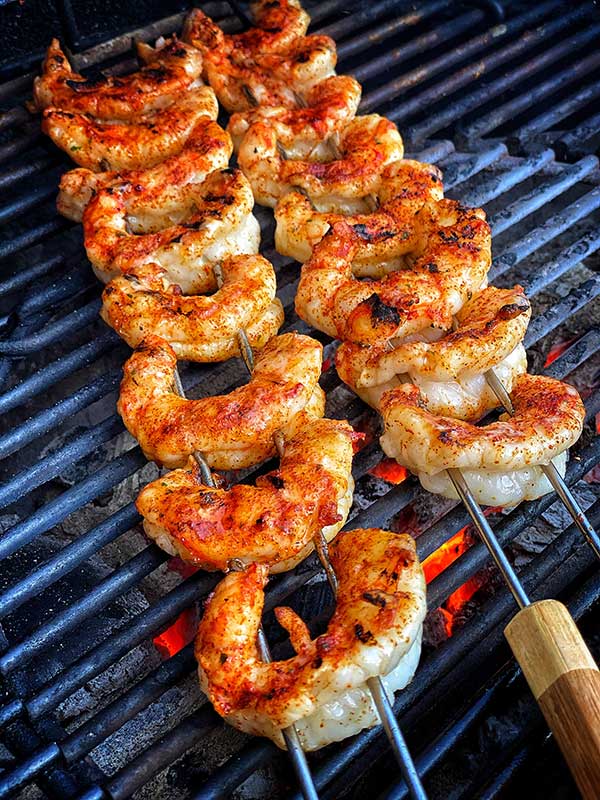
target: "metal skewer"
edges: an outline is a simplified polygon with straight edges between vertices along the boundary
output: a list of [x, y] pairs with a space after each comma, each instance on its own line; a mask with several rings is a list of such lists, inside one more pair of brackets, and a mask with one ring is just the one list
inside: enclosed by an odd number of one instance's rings
[[[367, 685], [372, 695], [374, 703], [388, 739], [410, 792], [414, 800], [427, 800], [427, 796], [421, 782], [407, 745], [395, 717], [381, 678], [377, 676], [367, 680]], [[321, 529], [314, 538], [315, 548], [335, 597], [337, 596], [337, 578], [329, 557], [327, 541]], [[237, 333], [238, 345], [246, 367], [251, 375], [253, 369], [253, 354], [245, 331], [242, 327]], [[283, 455], [284, 441], [282, 431], [277, 431], [273, 438], [278, 454]], [[220, 270], [215, 269], [216, 281], [220, 283]], [[301, 757], [305, 760], [305, 756], [300, 746]], [[268, 652], [268, 646], [265, 639], [265, 644]], [[294, 728], [294, 733], [297, 739], [297, 733]]]
[[[305, 800], [318, 800], [318, 796], [310, 769], [295, 726], [291, 726], [281, 731]], [[194, 452], [193, 456], [200, 469], [203, 483], [212, 488], [216, 488], [215, 480], [203, 454], [199, 452]], [[267, 639], [261, 624], [257, 632], [257, 645], [262, 660], [268, 664], [272, 659]], [[185, 398], [185, 394], [179, 373], [176, 366], [174, 376], [174, 386], [177, 393], [180, 397]], [[232, 569], [236, 571], [244, 571], [244, 566], [238, 559], [233, 559], [230, 563]], [[247, 338], [244, 332], [243, 337], [251, 355], [253, 355]], [[219, 278], [215, 269], [216, 278], [219, 284]], [[245, 353], [241, 345], [240, 350]]]
[[[553, 462], [546, 464], [539, 465], [571, 516], [575, 524], [581, 532], [597, 557], [600, 561], [600, 538], [591, 524], [574, 496], [566, 484]], [[486, 381], [510, 416], [514, 414], [514, 409], [509, 395], [505, 387], [492, 368], [484, 373]]]

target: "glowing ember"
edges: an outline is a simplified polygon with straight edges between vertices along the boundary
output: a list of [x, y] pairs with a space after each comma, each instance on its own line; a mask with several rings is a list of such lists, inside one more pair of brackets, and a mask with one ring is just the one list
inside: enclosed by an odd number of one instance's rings
[[194, 606], [183, 611], [172, 625], [152, 640], [164, 660], [176, 654], [194, 639], [199, 621], [197, 609]]
[[369, 474], [382, 479], [392, 484], [400, 484], [406, 479], [409, 473], [407, 469], [397, 463], [394, 459], [388, 458], [384, 458], [370, 470]]
[[[475, 540], [470, 524], [459, 531], [426, 559], [423, 563], [423, 568], [427, 584], [432, 581], [471, 547]], [[440, 610], [444, 618], [446, 633], [448, 637], [452, 636], [457, 616], [466, 604], [482, 585], [483, 578], [476, 575], [470, 579], [452, 594], [447, 599]], [[494, 509], [485, 509], [489, 514]]]
[[323, 360], [321, 373], [322, 372], [323, 373], [327, 372], [330, 368], [332, 364], [332, 360], [331, 358], [327, 358]]
[[555, 343], [551, 348], [544, 364], [544, 368], [548, 367], [580, 337], [574, 337], [572, 338]]

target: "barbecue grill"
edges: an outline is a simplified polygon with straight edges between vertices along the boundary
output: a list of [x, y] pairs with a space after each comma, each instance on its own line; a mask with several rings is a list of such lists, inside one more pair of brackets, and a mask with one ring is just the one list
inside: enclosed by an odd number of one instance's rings
[[[128, 798], [299, 797], [287, 757], [266, 740], [248, 738], [226, 727], [197, 689], [191, 640], [199, 604], [219, 579], [215, 574], [188, 571], [143, 537], [133, 502], [139, 487], [156, 476], [114, 411], [120, 374], [128, 349], [98, 318], [100, 290], [82, 249], [80, 228], [57, 216], [54, 205], [58, 179], [69, 163], [46, 141], [24, 107], [40, 50], [19, 48], [0, 68], [8, 80], [0, 86], [0, 408], [4, 418], [0, 435], [0, 723], [0, 797], [113, 799]], [[331, 35], [338, 43], [339, 71], [353, 74], [364, 86], [361, 112], [382, 112], [398, 123], [410, 156], [441, 166], [447, 195], [486, 209], [493, 233], [494, 259], [489, 279], [498, 286], [521, 283], [533, 302], [534, 314], [525, 339], [531, 370], [571, 381], [585, 398], [588, 425], [571, 456], [565, 480], [595, 526], [600, 522], [600, 438], [594, 438], [595, 416], [600, 412], [599, 323], [600, 174], [595, 153], [600, 137], [600, 17], [594, 3], [447, 2], [349, 4], [333, 0], [307, 6], [314, 30]], [[349, 527], [385, 526], [414, 533], [421, 559], [430, 558], [425, 652], [413, 682], [396, 697], [395, 710], [430, 798], [527, 796], [568, 797], [576, 791], [501, 633], [515, 610], [513, 598], [498, 578], [484, 546], [472, 536], [464, 506], [426, 494], [415, 480], [393, 469], [377, 447], [377, 418], [339, 381], [331, 364], [335, 345], [325, 341], [327, 416], [347, 418], [367, 434], [367, 443], [354, 460], [356, 495]], [[600, 589], [597, 561], [554, 493], [505, 513], [494, 509], [488, 518], [532, 598], [557, 597], [565, 601], [592, 648], [600, 646], [593, 620]], [[308, 757], [320, 797], [406, 798], [408, 792], [379, 727]], [[113, 38], [85, 27], [86, 7], [66, 1], [50, 23], [73, 50], [76, 69], [126, 71], [132, 68], [131, 37], [148, 40], [181, 28], [183, 11], [155, 23]], [[332, 603], [324, 575], [315, 554], [291, 572], [272, 579], [267, 592], [267, 610], [285, 601], [319, 627]], [[237, 360], [216, 365], [189, 365], [180, 371], [187, 396], [226, 391], [247, 380], [242, 362]], [[288, 329], [310, 332], [292, 313], [299, 268], [274, 252], [272, 214], [257, 207], [263, 233], [262, 251], [275, 265]], [[208, 2], [201, 7], [229, 32], [243, 24], [226, 3]], [[285, 652], [286, 644], [268, 612], [264, 624], [274, 653]], [[16, 3], [0, 3], [2, 16], [19, 11]]]

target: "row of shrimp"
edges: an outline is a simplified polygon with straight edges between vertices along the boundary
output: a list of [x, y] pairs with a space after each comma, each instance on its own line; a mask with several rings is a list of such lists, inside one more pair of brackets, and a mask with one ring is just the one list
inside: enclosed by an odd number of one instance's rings
[[[419, 660], [426, 601], [423, 574], [411, 536], [375, 529], [340, 531], [350, 512], [353, 492], [352, 463], [354, 445], [361, 438], [346, 421], [325, 419], [325, 396], [319, 384], [324, 349], [318, 340], [295, 332], [277, 333], [285, 320], [272, 264], [259, 254], [260, 228], [252, 210], [259, 191], [250, 156], [257, 130], [276, 131], [275, 152], [309, 159], [355, 116], [361, 91], [354, 79], [334, 76], [335, 46], [327, 36], [304, 36], [310, 19], [296, 1], [254, 3], [255, 29], [228, 37], [197, 9], [190, 15], [181, 40], [176, 37], [136, 47], [143, 66], [134, 74], [87, 79], [75, 72], [57, 40], [50, 45], [41, 76], [35, 80], [32, 110], [42, 112], [43, 131], [79, 165], [62, 176], [57, 204], [62, 215], [83, 224], [85, 250], [97, 277], [105, 283], [101, 316], [135, 351], [125, 364], [117, 410], [147, 457], [169, 470], [144, 488], [136, 501], [147, 535], [168, 553], [202, 569], [227, 573], [206, 604], [196, 643], [200, 683], [219, 713], [240, 730], [265, 735], [284, 748], [282, 730], [294, 723], [304, 750], [316, 749], [379, 722], [366, 681], [381, 675], [390, 698], [411, 680]], [[274, 610], [295, 651], [293, 657], [264, 664], [256, 645], [269, 575], [291, 569], [313, 551], [316, 537], [325, 538], [338, 583], [335, 612], [324, 634], [313, 638], [303, 620], [287, 607]], [[203, 386], [214, 376], [219, 394], [186, 400], [179, 388], [178, 361], [221, 362], [242, 355], [252, 368], [248, 383], [237, 388], [219, 382], [219, 374], [207, 371]], [[345, 136], [351, 159], [352, 141], [376, 137], [400, 143], [395, 127], [378, 117]], [[228, 483], [218, 471], [209, 479], [201, 467], [219, 471], [250, 469], [278, 456], [278, 466], [249, 483]], [[286, 191], [265, 177], [263, 202], [272, 202]], [[232, 115], [226, 131], [217, 124], [218, 103], [215, 94]], [[363, 175], [360, 191], [373, 191], [373, 176]], [[239, 143], [239, 169], [229, 169], [230, 157]], [[339, 174], [341, 193], [348, 180]]]
[[[564, 382], [528, 373], [523, 343], [532, 309], [521, 287], [498, 288], [486, 285], [491, 259], [491, 232], [482, 209], [465, 207], [444, 197], [442, 175], [435, 166], [403, 158], [403, 143], [395, 124], [378, 114], [357, 115], [361, 87], [352, 77], [335, 75], [335, 46], [324, 36], [305, 36], [302, 45], [284, 36], [270, 50], [269, 82], [259, 67], [264, 56], [252, 33], [239, 48], [234, 37], [227, 37], [198, 10], [186, 24], [187, 38], [202, 50], [208, 65], [208, 77], [220, 100], [232, 114], [229, 125], [241, 169], [250, 182], [256, 202], [274, 208], [276, 250], [303, 263], [296, 299], [296, 314], [313, 327], [340, 341], [335, 363], [341, 379], [382, 415], [385, 431], [380, 441], [384, 452], [417, 475], [425, 489], [458, 499], [446, 469], [460, 468], [474, 497], [484, 505], [509, 507], [553, 490], [541, 467], [552, 461], [564, 476], [568, 449], [582, 433], [585, 409], [576, 390]], [[303, 73], [295, 76], [294, 93], [275, 90], [273, 83], [280, 62]], [[487, 418], [501, 403], [492, 387], [499, 381], [509, 395], [512, 409], [495, 421]], [[291, 63], [299, 50], [304, 54], [300, 63]]]
[[[531, 305], [521, 286], [499, 288], [487, 285], [491, 258], [491, 231], [482, 208], [469, 208], [444, 197], [442, 174], [435, 166], [405, 159], [401, 137], [394, 123], [378, 114], [358, 115], [362, 87], [351, 77], [335, 75], [335, 44], [325, 36], [305, 36], [307, 21], [299, 9], [288, 29], [263, 10], [256, 29], [238, 37], [226, 35], [200, 11], [193, 12], [186, 25], [186, 36], [204, 55], [208, 80], [230, 115], [229, 127], [240, 168], [250, 183], [256, 202], [274, 209], [277, 252], [303, 263], [295, 304], [298, 317], [339, 342], [335, 363], [341, 379], [382, 415], [384, 431], [380, 441], [383, 451], [416, 475], [427, 490], [458, 500], [448, 469], [459, 468], [474, 498], [484, 505], [510, 507], [553, 491], [542, 468], [551, 461], [564, 476], [569, 449], [581, 435], [586, 411], [576, 390], [567, 383], [528, 373], [524, 340], [531, 316]], [[211, 662], [200, 653], [200, 675], [204, 687], [221, 713], [244, 717], [247, 708], [238, 693], [232, 698]], [[200, 635], [201, 649], [210, 646], [215, 616], [227, 599], [225, 588]], [[293, 647], [315, 658], [310, 638], [303, 625]], [[284, 669], [276, 691], [288, 693], [288, 672]], [[509, 411], [495, 418], [504, 391]]]

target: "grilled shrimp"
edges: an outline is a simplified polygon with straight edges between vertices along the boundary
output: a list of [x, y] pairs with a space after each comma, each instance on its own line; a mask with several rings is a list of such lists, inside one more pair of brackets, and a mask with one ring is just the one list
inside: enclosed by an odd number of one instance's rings
[[391, 164], [382, 171], [380, 188], [376, 195], [380, 207], [375, 212], [348, 216], [334, 212], [319, 212], [304, 193], [292, 191], [280, 198], [275, 209], [276, 228], [275, 242], [278, 252], [304, 263], [310, 258], [313, 248], [336, 222], [344, 220], [350, 225], [357, 228], [362, 235], [353, 263], [354, 274], [358, 277], [381, 277], [386, 273], [404, 265], [404, 257], [415, 244], [415, 216], [427, 202], [441, 200], [443, 196], [442, 176], [440, 170], [432, 165], [401, 158]]
[[[269, 26], [269, 30], [253, 30], [239, 36], [227, 36], [202, 12], [195, 10], [189, 16], [184, 29], [184, 38], [203, 52], [205, 75], [216, 93], [220, 103], [230, 112], [246, 111], [257, 105], [296, 107], [298, 95], [304, 98], [315, 84], [334, 73], [336, 62], [335, 43], [329, 37], [321, 35], [304, 36], [294, 33], [294, 25], [288, 26], [280, 22]], [[296, 15], [305, 13], [295, 7], [282, 5], [268, 13]], [[263, 14], [261, 23], [267, 19]]]
[[[198, 294], [206, 291], [213, 283], [213, 264], [226, 256], [242, 252], [257, 253], [260, 240], [260, 227], [252, 212], [254, 202], [249, 184], [240, 171], [225, 170], [213, 173], [200, 185], [190, 184], [180, 196], [182, 202], [178, 215], [190, 215], [180, 223], [153, 233], [139, 234], [128, 232], [138, 226], [131, 225], [129, 212], [131, 205], [135, 217], [136, 209], [142, 207], [147, 196], [135, 184], [127, 184], [101, 190], [87, 206], [83, 215], [84, 243], [88, 257], [97, 276], [104, 282], [146, 263], [158, 264], [165, 269], [171, 283], [178, 284], [185, 294]], [[147, 203], [153, 203], [151, 185]]]
[[361, 96], [361, 85], [351, 76], [332, 76], [318, 83], [309, 91], [305, 107], [296, 108], [260, 106], [244, 112], [237, 112], [231, 116], [227, 129], [231, 136], [237, 152], [248, 129], [256, 122], [263, 122], [274, 130], [280, 145], [284, 147], [288, 158], [296, 159], [315, 158], [326, 158], [329, 150], [327, 139], [350, 122], [355, 116]]
[[[389, 390], [405, 383], [415, 384], [420, 390], [423, 401], [428, 411], [435, 415], [448, 416], [470, 421], [476, 421], [498, 406], [498, 399], [488, 384], [483, 374], [461, 375], [447, 381], [438, 381], [430, 379], [416, 372], [394, 373], [381, 383], [363, 385], [362, 376], [374, 361], [373, 348], [365, 347], [348, 342], [343, 342], [336, 352], [336, 368], [341, 379], [366, 403], [380, 411], [381, 396]], [[493, 368], [509, 393], [517, 376], [527, 372], [527, 360], [525, 348], [519, 343], [513, 351]], [[411, 338], [422, 337], [430, 331], [425, 331]]]
[[124, 183], [131, 184], [132, 196], [128, 202], [128, 226], [132, 233], [153, 232], [181, 221], [182, 217], [189, 211], [190, 186], [201, 184], [212, 171], [227, 168], [233, 149], [230, 137], [216, 122], [202, 117], [190, 135], [181, 151], [152, 168], [119, 172], [112, 171], [96, 173], [82, 167], [68, 171], [61, 177], [57, 208], [62, 215], [76, 222], [81, 222], [84, 209], [93, 197], [102, 189]]
[[450, 327], [453, 316], [485, 280], [491, 257], [490, 230], [479, 209], [465, 209], [454, 201], [442, 200], [431, 211], [411, 268], [391, 273], [379, 280], [356, 280], [352, 268], [361, 233], [344, 222], [337, 222], [314, 249], [312, 258], [303, 265], [296, 298], [296, 311], [302, 319], [331, 336], [361, 344], [382, 344], [393, 338], [409, 336], [431, 326], [446, 329]]
[[472, 376], [480, 374], [494, 367], [522, 342], [531, 316], [531, 306], [520, 285], [510, 289], [488, 287], [472, 297], [456, 314], [457, 328], [436, 341], [401, 343], [388, 352], [377, 352], [368, 361], [358, 381], [362, 386], [372, 386], [385, 382], [398, 373], [416, 374], [432, 381], [448, 381], [460, 376]]
[[382, 170], [390, 163], [402, 158], [403, 152], [402, 140], [394, 123], [380, 115], [356, 116], [341, 132], [339, 138], [340, 158], [328, 161], [285, 160], [279, 151], [277, 132], [272, 126], [263, 122], [254, 123], [248, 130], [241, 144], [238, 155], [238, 163], [250, 181], [257, 202], [274, 208], [278, 199], [297, 186], [306, 193], [318, 211], [337, 211], [344, 214], [359, 213], [369, 210], [368, 196], [379, 189]]
[[325, 633], [313, 640], [304, 622], [289, 607], [275, 610], [279, 623], [288, 631], [296, 655], [285, 660], [268, 663], [261, 661], [256, 642], [264, 603], [264, 588], [268, 579], [266, 567], [254, 563], [245, 571], [228, 574], [216, 588], [206, 604], [195, 644], [200, 683], [218, 713], [237, 729], [265, 736], [284, 748], [281, 730], [295, 723], [304, 750], [313, 750], [380, 723], [366, 681], [372, 676], [382, 676], [389, 697], [412, 680], [420, 655], [422, 625], [426, 612], [425, 582], [411, 536], [374, 529], [341, 532], [330, 547], [331, 561], [338, 578], [338, 593], [335, 611]]
[[[245, 329], [252, 347], [260, 350], [277, 331], [283, 322], [284, 314], [280, 301], [275, 298], [276, 280], [272, 265], [260, 255], [238, 255], [225, 258], [221, 264], [224, 281], [222, 287], [209, 296], [201, 295], [185, 296], [178, 285], [170, 283], [164, 270], [153, 264], [147, 264], [112, 280], [104, 289], [101, 316], [132, 348], [137, 347], [146, 336], [155, 334], [170, 343], [178, 358], [204, 362], [222, 361], [240, 354], [237, 335], [241, 327]], [[213, 291], [217, 288], [215, 280], [206, 286], [206, 291]]]
[[211, 87], [203, 86], [186, 92], [168, 108], [143, 117], [131, 123], [119, 122], [102, 122], [86, 115], [49, 107], [43, 111], [42, 130], [79, 165], [96, 172], [146, 169], [154, 166], [180, 151], [202, 117], [208, 117], [214, 121], [218, 113], [218, 103]]
[[274, 572], [281, 571], [280, 563], [296, 560], [320, 529], [326, 528], [330, 539], [340, 529], [349, 510], [348, 493], [353, 487], [351, 472], [353, 431], [346, 421], [320, 419], [307, 423], [293, 439], [285, 442], [279, 469], [258, 478], [255, 486], [236, 484], [229, 489], [211, 488], [202, 484], [197, 466], [192, 461], [189, 469], [173, 471], [145, 487], [135, 503], [143, 518], [146, 533], [168, 552], [205, 569], [226, 571], [234, 558], [245, 564], [257, 562]]
[[424, 486], [450, 497], [457, 497], [445, 472], [448, 467], [459, 467], [475, 496], [484, 504], [505, 506], [517, 503], [524, 499], [534, 499], [551, 490], [539, 467], [564, 453], [557, 465], [564, 471], [566, 451], [581, 435], [585, 413], [585, 409], [577, 391], [567, 384], [547, 377], [524, 374], [516, 379], [511, 395], [515, 416], [503, 414], [497, 422], [478, 427], [453, 418], [433, 415], [424, 408], [418, 386], [403, 385], [384, 394], [381, 400], [381, 411], [386, 427], [380, 442], [385, 453], [418, 475]]
[[178, 359], [168, 343], [155, 336], [145, 338], [125, 365], [118, 406], [118, 410], [128, 430], [139, 442], [146, 457], [170, 468], [185, 466], [193, 451], [201, 451], [210, 467], [218, 469], [237, 469], [252, 466], [274, 455], [276, 451], [272, 436], [280, 429], [287, 435], [287, 427], [312, 401], [314, 416], [323, 416], [325, 400], [318, 383], [321, 371], [322, 347], [316, 340], [293, 332], [271, 338], [258, 356], [249, 383], [225, 395], [205, 397], [197, 400], [183, 399], [173, 391], [174, 374]]
[[205, 57], [209, 58], [215, 54], [236, 53], [240, 61], [252, 58], [260, 54], [267, 54], [286, 50], [297, 39], [305, 36], [309, 24], [310, 18], [297, 0], [261, 0], [250, 5], [256, 26], [243, 33], [227, 35], [205, 14], [199, 9], [193, 9], [188, 16], [184, 25], [183, 38], [191, 43], [202, 52]]
[[34, 80], [34, 106], [38, 110], [52, 106], [64, 111], [89, 115], [100, 119], [130, 121], [135, 117], [164, 109], [176, 100], [181, 93], [201, 84], [202, 56], [197, 49], [172, 37], [156, 49], [146, 44], [138, 43], [138, 54], [145, 64], [139, 72], [124, 76], [88, 79], [73, 71], [57, 39], [53, 39], [47, 52], [42, 75]]

